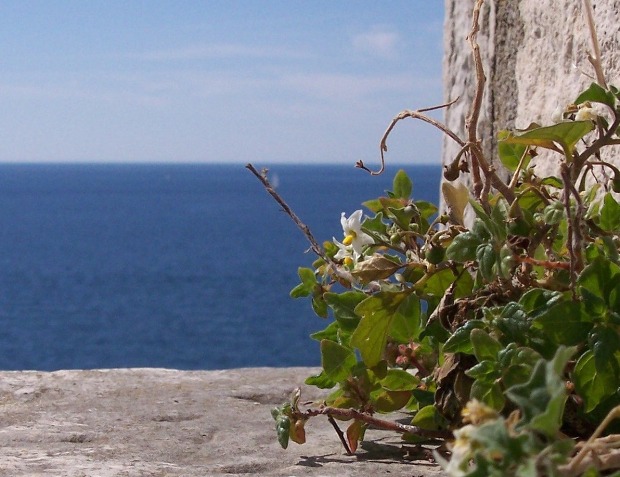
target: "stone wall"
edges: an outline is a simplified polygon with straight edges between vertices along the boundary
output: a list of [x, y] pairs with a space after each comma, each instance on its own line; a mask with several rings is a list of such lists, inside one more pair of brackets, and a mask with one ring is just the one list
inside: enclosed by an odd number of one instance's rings
[[[487, 79], [487, 89], [484, 96], [478, 137], [485, 138], [484, 147], [487, 157], [495, 157], [496, 139], [498, 129], [527, 127], [533, 121], [548, 125], [552, 114], [558, 105], [572, 102], [577, 93], [592, 82], [593, 69], [588, 61], [588, 52], [592, 51], [589, 33], [582, 11], [582, 0], [487, 0], [481, 12], [478, 38]], [[473, 96], [475, 85], [471, 52], [466, 38], [471, 28], [474, 0], [445, 0], [444, 61], [444, 94], [446, 101], [460, 97], [458, 103], [446, 110], [445, 123], [465, 139], [465, 121]], [[620, 85], [620, 0], [592, 0], [604, 69], [609, 83]], [[458, 154], [459, 146], [447, 137], [443, 146], [443, 163], [447, 164]], [[542, 157], [536, 167], [549, 166]], [[620, 163], [617, 147], [614, 162]]]

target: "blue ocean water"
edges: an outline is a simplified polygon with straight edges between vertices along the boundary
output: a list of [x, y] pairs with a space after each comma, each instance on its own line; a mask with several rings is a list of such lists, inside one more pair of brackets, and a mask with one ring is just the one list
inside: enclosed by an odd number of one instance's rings
[[[307, 336], [328, 324], [313, 314], [308, 300], [289, 298], [288, 293], [297, 283], [297, 268], [313, 263], [306, 239], [259, 183], [242, 165], [0, 165], [0, 370], [36, 369], [41, 370], [128, 367], [163, 367], [183, 369], [215, 369], [250, 366], [319, 365], [318, 345]], [[365, 200], [379, 196], [390, 187], [396, 166], [377, 178], [348, 166], [305, 166], [279, 165], [270, 167], [271, 177], [277, 178], [279, 192], [320, 241], [341, 236], [340, 212], [352, 213]], [[414, 198], [437, 202], [441, 169], [437, 166], [417, 166], [405, 168], [414, 181]]]

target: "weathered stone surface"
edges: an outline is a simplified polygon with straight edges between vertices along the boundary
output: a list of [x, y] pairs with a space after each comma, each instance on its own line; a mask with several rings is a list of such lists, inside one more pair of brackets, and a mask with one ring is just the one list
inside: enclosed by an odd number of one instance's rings
[[[478, 39], [487, 80], [480, 120], [479, 133], [487, 157], [496, 158], [496, 137], [499, 130], [509, 128], [526, 128], [532, 121], [545, 125], [551, 124], [551, 116], [558, 105], [565, 105], [576, 98], [577, 93], [593, 82], [594, 71], [588, 60], [588, 54], [593, 51], [589, 32], [583, 14], [582, 1], [564, 0], [487, 0], [481, 11]], [[446, 100], [460, 98], [458, 102], [445, 112], [445, 123], [462, 138], [466, 138], [465, 121], [474, 94], [475, 82], [471, 50], [466, 39], [471, 29], [474, 0], [445, 0], [444, 55], [444, 95]], [[608, 82], [620, 85], [620, 2], [616, 0], [592, 0], [596, 25], [601, 47], [601, 58]], [[542, 154], [534, 161], [540, 175], [554, 171], [557, 166], [556, 155]], [[444, 164], [450, 164], [461, 148], [449, 138], [444, 138], [442, 157]], [[620, 160], [616, 148], [602, 157], [620, 165]]]
[[[307, 424], [308, 443], [302, 446], [291, 443], [287, 450], [282, 450], [276, 440], [270, 409], [286, 400], [292, 390], [314, 371], [307, 368], [258, 368], [220, 371], [181, 371], [158, 369], [130, 369], [42, 372], [0, 372], [0, 476], [39, 476], [92, 477], [261, 475], [268, 476], [357, 476], [361, 475], [420, 476], [441, 475], [439, 467], [403, 447], [398, 437], [375, 430], [368, 431], [366, 445], [354, 456], [345, 455], [334, 431], [325, 419], [315, 418]], [[321, 391], [302, 386], [304, 400], [321, 398]]]

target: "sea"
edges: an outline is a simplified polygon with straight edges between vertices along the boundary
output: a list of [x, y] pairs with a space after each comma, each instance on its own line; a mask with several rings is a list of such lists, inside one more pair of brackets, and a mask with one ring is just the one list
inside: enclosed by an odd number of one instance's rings
[[[265, 366], [319, 366], [319, 344], [308, 337], [330, 322], [313, 314], [309, 299], [290, 299], [289, 292], [298, 282], [297, 267], [309, 267], [315, 258], [304, 235], [244, 165], [180, 164], [0, 164], [0, 370], [43, 370], [133, 367], [159, 367], [181, 369], [218, 369]], [[310, 229], [319, 242], [342, 237], [339, 215], [360, 209], [363, 201], [383, 195], [391, 186], [394, 174], [401, 167], [413, 178], [413, 198], [438, 202], [441, 169], [440, 165], [390, 166], [382, 176], [372, 176], [349, 165], [270, 165], [268, 174], [278, 193]]]

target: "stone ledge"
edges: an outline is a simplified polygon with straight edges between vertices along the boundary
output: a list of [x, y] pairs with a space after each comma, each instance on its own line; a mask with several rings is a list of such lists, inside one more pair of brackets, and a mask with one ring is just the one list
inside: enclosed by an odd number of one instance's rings
[[[276, 440], [270, 409], [288, 399], [291, 391], [317, 370], [309, 368], [258, 368], [215, 371], [183, 371], [147, 368], [139, 369], [0, 372], [0, 476], [36, 476], [91, 477], [264, 475], [269, 476], [328, 476], [389, 475], [393, 477], [441, 475], [440, 469], [432, 463], [406, 459], [398, 437], [373, 430], [367, 433], [367, 444], [354, 456], [345, 455], [333, 430], [326, 419], [315, 418], [307, 424], [308, 443], [302, 446], [292, 443], [287, 450], [281, 449]], [[320, 390], [303, 386], [303, 399], [321, 398]]]

